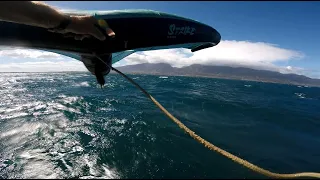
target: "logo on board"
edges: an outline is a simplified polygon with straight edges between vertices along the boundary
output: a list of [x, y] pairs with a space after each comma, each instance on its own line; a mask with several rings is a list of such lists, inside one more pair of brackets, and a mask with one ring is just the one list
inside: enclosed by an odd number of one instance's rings
[[183, 35], [194, 35], [194, 34], [196, 30], [194, 27], [186, 26], [176, 26], [175, 24], [171, 24], [169, 27], [168, 36], [166, 37], [171, 38], [176, 38], [176, 36]]

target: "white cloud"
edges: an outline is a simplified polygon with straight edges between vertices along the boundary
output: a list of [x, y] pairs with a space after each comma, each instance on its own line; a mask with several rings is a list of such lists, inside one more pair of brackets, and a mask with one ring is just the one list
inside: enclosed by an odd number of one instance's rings
[[[221, 43], [214, 47], [206, 49], [193, 53], [187, 49], [177, 49], [159, 50], [140, 52], [131, 55], [119, 62], [114, 66], [144, 63], [159, 63], [161, 62], [168, 63], [175, 67], [180, 67], [193, 64], [214, 65], [226, 65], [236, 67], [250, 67], [256, 69], [260, 69], [277, 71], [283, 73], [289, 73], [306, 74], [306, 70], [302, 68], [289, 66], [285, 67], [275, 65], [276, 62], [285, 61], [298, 60], [304, 57], [303, 53], [289, 49], [285, 49], [273, 44], [260, 42], [238, 41], [221, 41]], [[0, 71], [4, 72], [25, 71], [23, 72], [36, 71], [86, 71], [84, 65], [80, 62], [76, 60], [66, 61], [68, 59], [72, 59], [65, 56], [45, 51], [16, 48], [3, 48], [0, 52], [0, 57], [5, 58], [13, 58], [17, 59], [22, 58], [30, 58], [48, 61], [44, 62], [13, 63], [0, 65]], [[55, 62], [51, 60], [57, 60], [60, 62]]]
[[300, 52], [288, 49], [280, 48], [279, 46], [272, 44], [260, 42], [240, 41], [221, 41], [217, 46], [202, 50], [192, 53], [190, 50], [184, 49], [156, 50], [133, 54], [128, 57], [117, 64], [125, 65], [143, 63], [159, 63], [161, 62], [168, 63], [175, 67], [180, 67], [193, 64], [214, 65], [225, 65], [237, 67], [249, 67], [257, 69], [261, 69], [277, 71], [283, 73], [300, 73], [303, 68], [293, 67], [281, 67], [274, 64], [276, 62], [283, 61], [298, 60], [304, 57], [304, 54]]
[[28, 58], [45, 59], [50, 58], [59, 59], [57, 60], [63, 59], [64, 56], [58, 54], [45, 51], [38, 50], [34, 50], [21, 48], [15, 48], [8, 47], [4, 48], [1, 48], [0, 53], [0, 57], [5, 57], [18, 59], [17, 58]]
[[287, 66], [286, 69], [288, 70], [292, 70], [292, 67], [291, 66]]
[[[87, 71], [83, 63], [79, 61], [63, 55], [46, 51], [30, 49], [10, 47], [1, 47], [0, 54], [0, 58], [6, 62], [11, 62], [9, 63], [4, 63], [0, 61], [0, 72], [51, 72], [72, 71]], [[14, 59], [16, 59], [25, 62], [14, 62]], [[30, 62], [30, 59], [37, 60]]]
[[75, 61], [60, 61], [54, 62], [50, 61], [34, 62], [14, 63], [4, 64], [0, 64], [0, 72], [53, 72], [72, 71], [87, 71], [87, 70], [83, 64], [83, 63], [77, 60], [73, 60]]

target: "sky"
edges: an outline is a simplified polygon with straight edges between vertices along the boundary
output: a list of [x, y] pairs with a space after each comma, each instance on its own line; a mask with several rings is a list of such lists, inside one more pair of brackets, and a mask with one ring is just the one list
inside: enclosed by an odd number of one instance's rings
[[[222, 41], [217, 46], [193, 53], [184, 49], [177, 49], [150, 51], [132, 54], [114, 65], [119, 66], [147, 62], [151, 63], [164, 62], [168, 63], [175, 67], [180, 67], [196, 63], [207, 65], [222, 65], [248, 67], [256, 69], [263, 69], [277, 71], [283, 73], [293, 73], [300, 74], [315, 78], [320, 78], [320, 55], [318, 47], [320, 28], [319, 17], [320, 19], [320, 2], [305, 2], [273, 1], [267, 2], [260, 1], [236, 2], [183, 1], [154, 2], [150, 1], [125, 1], [121, 2], [113, 1], [46, 1], [44, 2], [61, 10], [112, 10], [135, 9], [149, 9], [177, 15], [196, 20], [211, 26], [218, 30], [222, 37]], [[47, 52], [15, 48], [2, 48], [0, 51], [0, 72], [27, 71], [87, 71], [80, 61], [60, 55]]]

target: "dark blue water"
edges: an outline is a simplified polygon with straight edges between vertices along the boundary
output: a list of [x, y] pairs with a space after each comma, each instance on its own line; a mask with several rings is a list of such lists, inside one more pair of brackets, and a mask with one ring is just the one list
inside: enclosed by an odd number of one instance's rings
[[[265, 178], [205, 148], [187, 135], [169, 119], [148, 99], [138, 90], [119, 75], [108, 75], [106, 88], [102, 90], [97, 87], [95, 78], [87, 73], [0, 73], [0, 178], [171, 178]], [[272, 171], [283, 173], [289, 173], [305, 171], [320, 171], [320, 88], [253, 82], [204, 78], [178, 77], [158, 78], [160, 76], [130, 75], [147, 90], [174, 115], [199, 135], [216, 145], [255, 164]]]

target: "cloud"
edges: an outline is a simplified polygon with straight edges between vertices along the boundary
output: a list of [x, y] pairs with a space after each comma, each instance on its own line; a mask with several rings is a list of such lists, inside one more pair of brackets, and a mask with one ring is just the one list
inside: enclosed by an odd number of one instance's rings
[[27, 58], [44, 59], [51, 58], [59, 60], [64, 58], [63, 56], [58, 54], [45, 51], [38, 50], [34, 50], [21, 48], [17, 48], [5, 47], [6, 48], [1, 48], [0, 53], [0, 57], [15, 58], [15, 59], [20, 58]]
[[129, 56], [121, 62], [120, 62], [115, 65], [125, 65], [143, 63], [168, 63], [175, 67], [181, 67], [193, 64], [214, 65], [224, 65], [236, 67], [251, 67], [251, 68], [277, 71], [283, 73], [301, 73], [303, 69], [298, 67], [290, 67], [292, 66], [284, 67], [278, 66], [274, 64], [276, 62], [296, 60], [302, 59], [305, 55], [303, 53], [293, 50], [281, 48], [277, 45], [268, 43], [261, 42], [239, 41], [230, 41], [226, 40], [220, 42], [217, 46], [202, 50], [193, 53], [189, 50], [185, 49], [179, 49], [159, 50], [149, 51], [133, 54]]
[[46, 51], [30, 49], [10, 47], [0, 47], [0, 72], [50, 72], [73, 71], [87, 71], [83, 63], [79, 61], [63, 55]]
[[0, 72], [53, 72], [72, 71], [87, 71], [87, 70], [83, 64], [83, 63], [77, 60], [73, 60], [75, 61], [60, 61], [54, 62], [50, 61], [34, 62], [14, 63], [4, 64], [0, 64]]
[[[276, 62], [285, 62], [302, 59], [305, 55], [303, 53], [293, 50], [282, 48], [277, 45], [263, 42], [237, 41], [221, 41], [221, 43], [214, 47], [206, 49], [193, 53], [188, 49], [179, 49], [157, 50], [152, 51], [138, 52], [127, 57], [123, 60], [115, 64], [114, 66], [118, 66], [143, 63], [168, 63], [175, 67], [181, 67], [193, 64], [214, 65], [225, 65], [235, 67], [248, 67], [256, 69], [269, 70], [285, 73], [308, 74], [307, 70], [300, 67], [286, 66], [280, 66], [276, 65]], [[40, 62], [16, 63], [5, 64], [0, 66], [0, 71], [5, 72], [19, 70], [27, 72], [32, 71], [65, 71], [72, 70], [79, 71], [86, 70], [80, 61], [74, 60], [65, 56], [45, 51], [16, 48], [3, 48], [0, 52], [0, 58], [13, 58], [15, 59], [30, 58], [34, 59]], [[68, 62], [67, 60], [72, 60], [72, 62]], [[46, 60], [46, 62], [42, 62], [42, 60]]]

